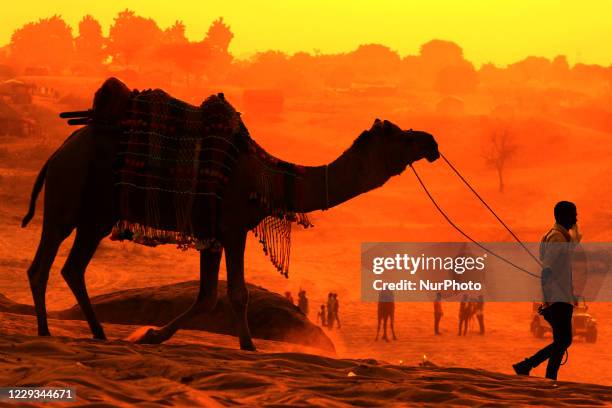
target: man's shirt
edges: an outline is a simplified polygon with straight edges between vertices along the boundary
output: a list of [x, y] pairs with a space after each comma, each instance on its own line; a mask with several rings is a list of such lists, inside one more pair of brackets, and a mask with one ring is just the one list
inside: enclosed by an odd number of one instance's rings
[[549, 279], [543, 284], [542, 288], [545, 302], [549, 303], [562, 302], [573, 304], [574, 300], [571, 262], [573, 249], [575, 245], [568, 230], [559, 224], [555, 223], [551, 230], [544, 236], [540, 245], [540, 258], [545, 268], [549, 267], [552, 272]]

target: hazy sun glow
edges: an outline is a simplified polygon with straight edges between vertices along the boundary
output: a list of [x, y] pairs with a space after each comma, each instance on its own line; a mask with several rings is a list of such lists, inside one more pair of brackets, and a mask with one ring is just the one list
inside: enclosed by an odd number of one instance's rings
[[478, 65], [488, 62], [503, 65], [520, 60], [529, 55], [549, 57], [565, 54], [570, 62], [594, 63], [606, 66], [612, 64], [612, 55], [608, 47], [601, 46], [612, 42], [612, 1], [598, 0], [577, 2], [567, 1], [505, 1], [490, 2], [469, 0], [465, 2], [447, 1], [412, 2], [403, 0], [383, 1], [337, 1], [319, 0], [282, 2], [266, 0], [254, 2], [244, 0], [224, 1], [192, 1], [174, 2], [145, 0], [90, 2], [33, 0], [3, 8], [0, 27], [0, 44], [7, 44], [13, 31], [24, 24], [41, 18], [59, 14], [76, 30], [79, 20], [87, 13], [99, 20], [105, 31], [119, 11], [129, 7], [140, 15], [153, 18], [163, 28], [181, 19], [187, 27], [187, 36], [193, 40], [202, 38], [213, 20], [222, 15], [235, 34], [230, 50], [236, 57], [244, 56], [259, 50], [275, 49], [291, 53], [298, 51], [329, 53], [351, 51], [361, 44], [382, 43], [404, 55], [418, 53], [419, 45], [436, 38], [454, 41], [462, 47], [466, 58]]

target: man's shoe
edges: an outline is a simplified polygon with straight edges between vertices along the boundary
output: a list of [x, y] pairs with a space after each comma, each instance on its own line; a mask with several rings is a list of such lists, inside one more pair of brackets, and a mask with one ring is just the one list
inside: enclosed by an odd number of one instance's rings
[[529, 363], [527, 359], [513, 365], [513, 368], [516, 374], [519, 375], [529, 376], [531, 368], [533, 367]]

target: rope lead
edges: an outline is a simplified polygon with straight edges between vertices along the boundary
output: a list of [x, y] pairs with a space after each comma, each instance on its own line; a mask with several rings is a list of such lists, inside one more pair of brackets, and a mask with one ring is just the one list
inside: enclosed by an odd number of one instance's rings
[[483, 199], [469, 183], [450, 162], [441, 152], [440, 155], [449, 166], [466, 185], [476, 196], [481, 202], [492, 214], [504, 227], [512, 236], [523, 248], [536, 262], [541, 268], [543, 265], [540, 261], [522, 242], [515, 234]]
[[[470, 241], [485, 251], [517, 269], [535, 278], [540, 278], [540, 276], [529, 271], [517, 265], [511, 261], [492, 251], [476, 241], [472, 238], [453, 222], [447, 214], [441, 208], [433, 197], [411, 163], [410, 166], [420, 184], [431, 201], [436, 208], [452, 227], [458, 231], [462, 235]], [[447, 159], [441, 154], [442, 158]], [[511, 234], [517, 239], [515, 235]], [[481, 200], [484, 204], [484, 200]], [[461, 178], [466, 182], [465, 179]], [[451, 164], [447, 161], [449, 165]], [[527, 248], [523, 245], [525, 249]]]

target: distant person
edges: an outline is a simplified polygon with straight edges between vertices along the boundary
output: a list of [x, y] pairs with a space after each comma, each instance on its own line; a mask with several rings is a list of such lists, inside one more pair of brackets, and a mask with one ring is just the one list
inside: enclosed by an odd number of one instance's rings
[[542, 238], [540, 245], [540, 259], [543, 265], [542, 276], [542, 288], [544, 303], [540, 309], [540, 313], [552, 328], [553, 342], [537, 352], [532, 356], [512, 366], [518, 375], [529, 375], [530, 371], [547, 359], [546, 378], [556, 380], [562, 359], [572, 342], [572, 320], [573, 308], [576, 303], [573, 291], [571, 257], [572, 243], [579, 243], [582, 237], [578, 231], [577, 218], [577, 212], [575, 204], [567, 201], [561, 201], [556, 204], [554, 208], [555, 223], [548, 233]]
[[328, 292], [327, 307], [327, 326], [329, 329], [333, 329], [333, 327], [335, 320], [334, 311], [334, 309], [335, 311], [333, 294], [330, 292], [329, 294]]
[[309, 311], [308, 300], [306, 296], [306, 292], [304, 290], [300, 290], [298, 296], [298, 308], [301, 310], [304, 315], [308, 316]]
[[394, 316], [395, 304], [394, 291], [388, 290], [383, 290], [379, 292], [377, 311], [377, 329], [375, 341], [378, 340], [381, 323], [383, 321], [383, 340], [388, 341], [387, 332], [387, 321], [390, 320], [390, 327], [393, 339], [393, 340], [397, 340], [394, 330]]
[[476, 310], [475, 312], [476, 316], [479, 326], [479, 333], [480, 335], [484, 335], [485, 331], [484, 320], [484, 300], [483, 295], [479, 295], [478, 300], [475, 305], [476, 306]]
[[333, 303], [334, 307], [334, 311], [333, 315], [338, 328], [339, 330], [341, 327], [341, 325], [339, 317], [339, 304], [338, 297], [337, 293], [334, 293], [333, 296], [334, 301]]
[[434, 331], [435, 335], [440, 335], [439, 324], [441, 319], [443, 315], [442, 304], [441, 305], [442, 297], [441, 292], [437, 292], [436, 297], [434, 301]]
[[325, 305], [321, 305], [320, 310], [317, 314], [317, 322], [321, 322], [320, 323], [322, 327], [327, 327], [327, 313]]
[[294, 300], [290, 291], [286, 291], [288, 292], [285, 292], [285, 297], [292, 305], [296, 304], [294, 302]]
[[464, 295], [460, 303], [459, 312], [459, 323], [458, 334], [459, 336], [467, 334], [467, 329], [470, 312], [470, 305], [468, 301], [468, 296]]
[[468, 331], [471, 326], [471, 324], [473, 320], [477, 315], [478, 306], [478, 302], [477, 298], [471, 298], [468, 305], [468, 316], [467, 321], [468, 319], [467, 327]]

